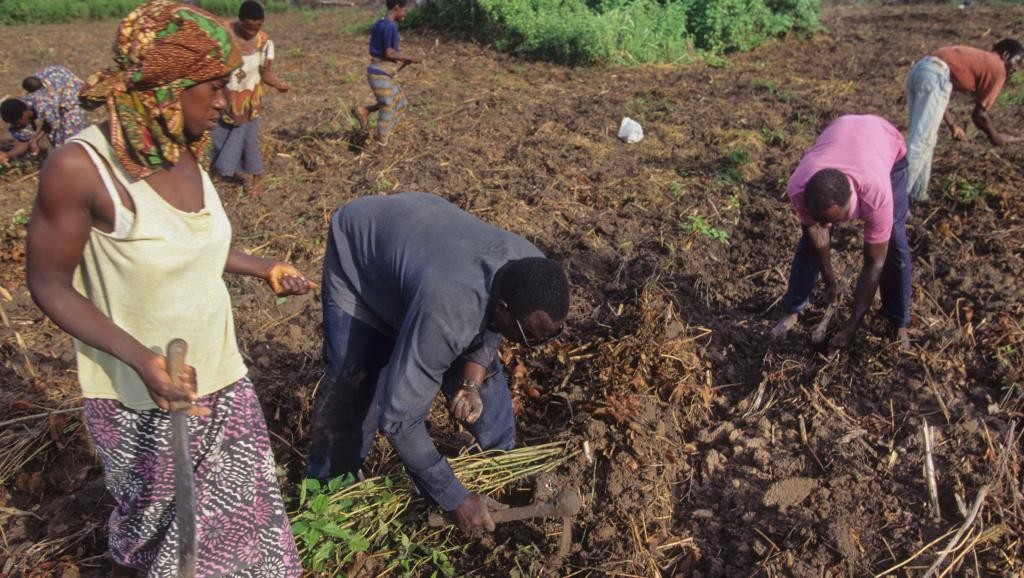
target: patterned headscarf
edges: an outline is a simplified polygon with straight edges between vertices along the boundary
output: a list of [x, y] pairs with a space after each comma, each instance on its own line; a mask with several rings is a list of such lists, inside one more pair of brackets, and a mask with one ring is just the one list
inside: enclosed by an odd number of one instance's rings
[[214, 16], [196, 7], [165, 0], [151, 0], [129, 14], [121, 23], [113, 50], [115, 66], [91, 76], [79, 95], [83, 105], [90, 109], [106, 105], [110, 119], [111, 143], [120, 162], [132, 177], [142, 179], [160, 170], [165, 162], [172, 164], [178, 163], [182, 147], [188, 146], [199, 161], [204, 163], [210, 141], [209, 132], [193, 143], [187, 143], [180, 99], [181, 91], [197, 84], [226, 75], [241, 64], [241, 54], [224, 24]]

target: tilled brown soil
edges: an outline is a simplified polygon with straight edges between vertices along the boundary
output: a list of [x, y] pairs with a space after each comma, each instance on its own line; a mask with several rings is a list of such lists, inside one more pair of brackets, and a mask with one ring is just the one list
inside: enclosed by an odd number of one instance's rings
[[[572, 323], [565, 339], [539, 352], [508, 351], [524, 443], [559, 440], [591, 450], [562, 471], [554, 483], [579, 487], [585, 500], [573, 554], [561, 565], [551, 559], [557, 524], [516, 526], [497, 533], [493, 550], [475, 547], [455, 561], [460, 573], [640, 576], [870, 576], [902, 564], [892, 575], [919, 576], [935, 561], [984, 486], [988, 494], [966, 538], [939, 569], [957, 576], [1018, 576], [1024, 567], [1021, 550], [1022, 303], [1022, 148], [994, 150], [973, 127], [965, 144], [941, 134], [933, 178], [933, 203], [912, 206], [910, 236], [915, 268], [913, 352], [895, 351], [874, 319], [849, 351], [830, 357], [812, 355], [806, 341], [819, 313], [812, 311], [795, 336], [777, 345], [767, 339], [799, 229], [782, 191], [788, 175], [816, 134], [839, 113], [880, 113], [905, 130], [904, 79], [912, 63], [930, 49], [955, 42], [987, 47], [1003, 36], [1020, 36], [1024, 7], [828, 6], [823, 32], [808, 39], [790, 38], [715, 63], [629, 69], [569, 69], [495, 54], [483, 47], [421, 30], [403, 34], [404, 48], [425, 51], [427, 63], [402, 72], [412, 108], [398, 130], [387, 163], [360, 156], [348, 106], [370, 98], [362, 73], [369, 11], [357, 10], [274, 15], [266, 27], [278, 44], [277, 73], [295, 87], [286, 95], [271, 95], [262, 126], [268, 190], [249, 198], [234, 184], [220, 186], [240, 248], [289, 260], [318, 276], [331, 210], [358, 196], [406, 190], [435, 191], [491, 222], [523, 234], [566, 264], [574, 289]], [[103, 524], [111, 506], [79, 420], [71, 342], [33, 306], [24, 285], [24, 222], [35, 188], [34, 168], [0, 174], [1, 284], [10, 294], [0, 353], [0, 474], [7, 474], [0, 511], [0, 576], [106, 576]], [[320, 306], [313, 296], [279, 302], [255, 281], [230, 279], [241, 343], [274, 435], [276, 456], [293, 483], [303, 468], [311, 392], [320, 375]], [[21, 77], [46, 63], [61, 62], [83, 74], [106, 64], [115, 23], [10, 28], [0, 35], [0, 76], [13, 94]], [[932, 427], [941, 517], [934, 518], [923, 472], [922, 424]], [[1024, 135], [1013, 86], [993, 117], [1004, 130]], [[618, 122], [627, 115], [643, 123], [647, 138], [632, 147], [615, 140]], [[858, 267], [859, 229], [849, 225], [837, 236], [841, 260]], [[47, 419], [8, 420], [57, 408], [73, 410]], [[952, 107], [966, 121], [970, 102], [959, 96]], [[28, 439], [12, 469], [2, 461]]]

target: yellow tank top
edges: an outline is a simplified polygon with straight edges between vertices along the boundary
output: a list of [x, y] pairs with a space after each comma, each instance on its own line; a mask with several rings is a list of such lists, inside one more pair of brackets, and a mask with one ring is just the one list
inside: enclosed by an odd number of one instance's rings
[[[92, 228], [72, 285], [113, 322], [154, 352], [164, 354], [168, 341], [179, 336], [189, 343], [187, 363], [195, 367], [199, 396], [206, 395], [230, 385], [246, 375], [246, 368], [237, 347], [230, 297], [222, 277], [231, 243], [231, 226], [216, 191], [206, 172], [202, 171], [204, 208], [196, 213], [183, 212], [171, 206], [143, 180], [132, 180], [123, 170], [101, 129], [93, 125], [68, 142], [78, 142], [99, 154], [113, 170], [114, 177], [125, 187], [135, 206], [134, 221], [122, 238]], [[129, 408], [140, 410], [156, 408], [138, 374], [124, 362], [75, 339], [80, 386], [85, 398], [116, 399]]]

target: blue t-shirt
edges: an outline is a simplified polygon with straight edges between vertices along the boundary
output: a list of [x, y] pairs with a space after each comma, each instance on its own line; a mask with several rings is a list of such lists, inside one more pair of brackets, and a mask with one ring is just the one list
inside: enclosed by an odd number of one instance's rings
[[386, 53], [388, 48], [398, 52], [399, 48], [399, 41], [398, 26], [396, 22], [383, 17], [375, 23], [372, 29], [369, 42], [369, 52], [371, 56], [379, 58], [386, 58]]

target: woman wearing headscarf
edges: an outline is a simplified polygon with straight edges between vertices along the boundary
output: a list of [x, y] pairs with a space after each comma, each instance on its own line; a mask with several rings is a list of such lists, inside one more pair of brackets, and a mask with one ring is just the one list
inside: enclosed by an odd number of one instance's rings
[[[203, 165], [211, 130], [227, 106], [223, 90], [228, 74], [240, 64], [239, 51], [218, 19], [197, 8], [164, 0], [152, 0], [132, 12], [121, 23], [114, 49], [115, 66], [90, 78], [80, 97], [87, 106], [106, 106], [110, 121], [85, 130], [52, 155], [43, 168], [28, 235], [27, 276], [33, 299], [48, 316], [74, 338], [85, 420], [104, 467], [106, 486], [116, 502], [107, 527], [115, 576], [177, 577], [178, 531], [175, 515], [169, 401], [192, 401], [188, 425], [196, 482], [198, 550], [197, 576], [300, 576], [301, 568], [277, 483], [276, 470], [263, 414], [237, 347], [229, 294], [222, 278], [224, 272], [262, 277], [278, 295], [304, 294], [316, 286], [289, 264], [253, 257], [231, 248], [231, 227]], [[167, 343], [178, 336], [189, 343], [188, 366], [172, 381], [164, 354]]]

